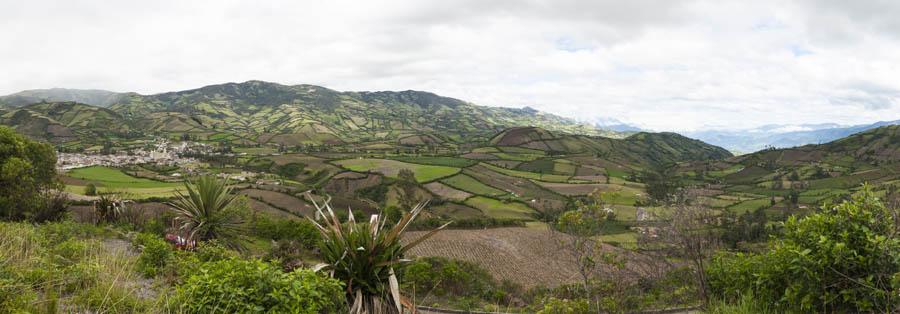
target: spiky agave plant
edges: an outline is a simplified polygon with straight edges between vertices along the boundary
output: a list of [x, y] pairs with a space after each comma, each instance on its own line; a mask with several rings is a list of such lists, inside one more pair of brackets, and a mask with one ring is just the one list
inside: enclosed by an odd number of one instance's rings
[[409, 226], [426, 206], [420, 203], [404, 215], [392, 228], [385, 225], [387, 219], [379, 215], [372, 215], [368, 222], [357, 222], [351, 210], [347, 222], [341, 223], [332, 209], [327, 198], [321, 205], [308, 195], [317, 209], [319, 221], [310, 218], [324, 237], [319, 246], [321, 256], [325, 263], [317, 265], [314, 269], [327, 271], [331, 276], [343, 281], [346, 285], [347, 298], [351, 313], [379, 314], [384, 313], [401, 313], [403, 304], [410, 308], [413, 306], [400, 295], [399, 284], [396, 274], [408, 260], [403, 258], [406, 252], [446, 227], [449, 222], [404, 245], [401, 241], [402, 236]]
[[175, 201], [169, 204], [175, 208], [176, 220], [180, 224], [179, 229], [186, 232], [188, 239], [199, 241], [217, 239], [232, 247], [236, 247], [242, 231], [244, 222], [236, 203], [237, 196], [230, 193], [232, 189], [226, 180], [220, 180], [211, 176], [202, 176], [192, 182], [187, 180], [184, 185], [187, 194], [177, 191]]

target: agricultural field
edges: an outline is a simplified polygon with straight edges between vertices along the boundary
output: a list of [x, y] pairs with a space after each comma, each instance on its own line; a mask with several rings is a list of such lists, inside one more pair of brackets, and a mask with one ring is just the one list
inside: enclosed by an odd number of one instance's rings
[[392, 157], [392, 159], [409, 163], [443, 166], [461, 168], [472, 166], [478, 162], [470, 159], [455, 157], [443, 157], [421, 156], [399, 156], [397, 157]]
[[170, 197], [175, 195], [177, 191], [183, 190], [183, 183], [173, 182], [164, 182], [130, 176], [119, 169], [99, 166], [72, 169], [64, 175], [71, 179], [63, 179], [66, 191], [73, 194], [84, 195], [86, 186], [92, 182], [97, 188], [98, 193], [113, 193], [120, 194], [126, 197], [138, 199], [142, 199], [154, 197]]
[[483, 166], [493, 171], [510, 176], [549, 182], [567, 182], [570, 177], [562, 175], [546, 174], [523, 171], [508, 169], [484, 163], [482, 163]]
[[500, 219], [510, 219], [531, 220], [535, 219], [530, 215], [534, 213], [534, 210], [524, 204], [516, 202], [505, 202], [490, 198], [478, 196], [468, 198], [464, 204], [480, 210], [487, 216]]
[[334, 162], [335, 164], [352, 171], [363, 172], [377, 172], [389, 177], [396, 177], [401, 169], [410, 169], [415, 175], [416, 180], [420, 182], [430, 182], [441, 178], [448, 177], [459, 172], [460, 168], [409, 163], [394, 160], [382, 159], [369, 159], [361, 158], [359, 159], [353, 159], [339, 160]]
[[[565, 241], [566, 235], [549, 231], [541, 227], [535, 228], [501, 228], [478, 230], [445, 230], [436, 234], [429, 240], [410, 250], [412, 256], [439, 256], [463, 260], [478, 264], [486, 269], [498, 280], [508, 280], [521, 285], [525, 288], [540, 286], [556, 286], [577, 282], [576, 265], [567, 254], [560, 254], [560, 241]], [[603, 244], [603, 252], [615, 252], [625, 258], [628, 265], [639, 259], [639, 255], [620, 249], [608, 244]], [[608, 242], [623, 243], [633, 243], [633, 234], [621, 234], [605, 238]], [[415, 239], [425, 232], [411, 232], [405, 235], [404, 239]]]
[[485, 184], [464, 174], [459, 174], [442, 180], [440, 181], [452, 187], [478, 195], [489, 196], [502, 196], [508, 193]]
[[460, 190], [455, 189], [440, 182], [432, 182], [422, 186], [432, 193], [444, 199], [455, 201], [463, 201], [468, 198], [473, 196], [473, 194]]

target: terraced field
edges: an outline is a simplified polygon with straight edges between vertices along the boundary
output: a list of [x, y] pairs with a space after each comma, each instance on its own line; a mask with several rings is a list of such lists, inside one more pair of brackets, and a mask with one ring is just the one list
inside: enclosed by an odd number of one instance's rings
[[394, 160], [382, 159], [373, 159], [359, 158], [355, 159], [338, 160], [334, 162], [335, 164], [352, 171], [363, 172], [375, 172], [380, 173], [386, 176], [396, 178], [401, 169], [410, 169], [415, 175], [416, 180], [420, 182], [430, 182], [441, 178], [448, 177], [459, 172], [460, 168], [409, 163]]
[[478, 196], [469, 198], [465, 202], [465, 204], [482, 211], [487, 216], [502, 219], [509, 219], [532, 220], [534, 219], [532, 215], [534, 210], [523, 204], [516, 202], [505, 202], [490, 198]]
[[487, 185], [464, 174], [459, 174], [442, 180], [440, 181], [452, 187], [478, 195], [489, 196], [501, 196], [509, 193]]

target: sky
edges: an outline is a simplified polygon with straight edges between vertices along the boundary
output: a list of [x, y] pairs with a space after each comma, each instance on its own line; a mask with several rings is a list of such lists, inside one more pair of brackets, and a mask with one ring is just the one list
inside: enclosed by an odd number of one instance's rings
[[146, 94], [191, 89], [213, 84], [259, 80], [290, 84], [315, 84], [342, 91], [423, 90], [487, 106], [529, 107], [585, 121], [617, 120], [652, 130], [687, 131], [706, 129], [738, 129], [770, 124], [834, 123], [853, 125], [900, 118], [900, 1], [740, 1], [720, 0], [698, 1], [449, 0], [355, 1], [90, 1], [0, 0], [0, 94], [49, 87], [102, 89]]

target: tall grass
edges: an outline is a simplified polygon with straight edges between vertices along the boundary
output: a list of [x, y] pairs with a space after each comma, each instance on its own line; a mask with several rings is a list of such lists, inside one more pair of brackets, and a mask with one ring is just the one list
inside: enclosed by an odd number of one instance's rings
[[128, 252], [126, 243], [121, 240], [101, 240], [90, 237], [99, 233], [95, 226], [62, 222], [37, 226], [21, 223], [0, 223], [0, 312], [49, 313], [64, 312], [123, 313], [152, 312], [154, 294], [147, 293], [149, 284], [143, 281], [135, 270], [136, 257]]

